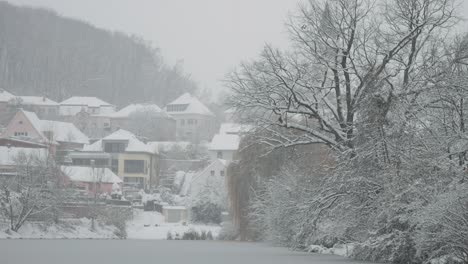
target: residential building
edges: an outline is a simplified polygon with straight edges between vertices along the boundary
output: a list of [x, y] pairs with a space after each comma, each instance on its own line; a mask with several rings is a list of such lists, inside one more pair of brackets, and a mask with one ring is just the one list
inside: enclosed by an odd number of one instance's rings
[[122, 180], [108, 168], [103, 168], [76, 166], [61, 166], [61, 170], [63, 174], [64, 183], [64, 187], [72, 187], [84, 190], [91, 196], [98, 194], [106, 194], [110, 195], [112, 192], [112, 188], [114, 184], [122, 185]]
[[205, 189], [209, 188], [212, 190], [216, 190], [217, 197], [213, 197], [219, 199], [219, 201], [211, 201], [213, 202], [217, 202], [221, 204], [226, 205], [227, 201], [227, 170], [229, 163], [228, 161], [221, 159], [216, 159], [211, 162], [208, 166], [193, 176], [191, 180], [189, 195], [193, 200], [197, 200], [204, 196], [203, 194], [208, 190]]
[[155, 104], [146, 103], [144, 104], [131, 104], [123, 108], [117, 112], [109, 115], [112, 131], [120, 129], [124, 129], [129, 131], [148, 141], [168, 141], [176, 139], [176, 120], [165, 112]]
[[208, 141], [216, 133], [217, 127], [216, 117], [208, 108], [195, 97], [188, 93], [186, 93], [170, 103], [165, 107], [165, 111], [170, 115], [176, 119], [176, 134], [177, 140], [187, 140], [196, 143], [204, 140]]
[[111, 114], [115, 112], [115, 106], [100, 99], [96, 97], [90, 97], [74, 96], [65, 100], [60, 103], [60, 116], [74, 116], [79, 112], [83, 111], [92, 115], [106, 115]]
[[59, 104], [56, 102], [44, 96], [18, 96], [12, 101], [10, 101], [11, 106], [17, 109], [21, 108], [35, 113], [39, 118], [44, 119], [49, 119], [53, 120], [58, 118], [59, 110]]
[[58, 158], [63, 158], [68, 151], [82, 148], [85, 144], [89, 144], [89, 138], [85, 135], [71, 123], [47, 120], [40, 120], [34, 112], [31, 112], [20, 109], [11, 120], [2, 134], [2, 138], [14, 138], [25, 139], [48, 145], [52, 153], [57, 155]]
[[211, 160], [222, 159], [230, 161], [237, 159], [237, 151], [239, 147], [240, 139], [239, 135], [229, 134], [216, 134], [210, 143], [208, 148]]
[[89, 166], [93, 159], [96, 167], [108, 167], [124, 181], [124, 184], [134, 186], [138, 188], [145, 189], [158, 185], [159, 181], [159, 156], [156, 150], [147, 145], [141, 141], [132, 133], [125, 130], [121, 129], [97, 141], [84, 147], [83, 150], [74, 152], [69, 155], [74, 166]]
[[108, 135], [113, 131], [111, 128], [111, 123], [110, 118], [106, 115], [95, 115], [91, 114], [84, 109], [72, 116], [61, 116], [62, 120], [72, 123], [91, 139], [99, 139], [104, 137]]
[[0, 128], [1, 128], [5, 127], [17, 111], [12, 111], [12, 107], [10, 106], [10, 102], [14, 100], [16, 96], [3, 89], [0, 89]]

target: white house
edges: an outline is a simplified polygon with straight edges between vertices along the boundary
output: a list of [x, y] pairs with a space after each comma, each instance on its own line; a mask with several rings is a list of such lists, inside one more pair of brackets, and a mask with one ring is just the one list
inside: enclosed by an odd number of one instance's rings
[[217, 128], [216, 118], [209, 108], [207, 107], [195, 97], [188, 93], [186, 93], [170, 103], [165, 107], [165, 111], [170, 115], [176, 119], [177, 140], [186, 140], [197, 143], [203, 140], [210, 140], [213, 135], [214, 135]]
[[149, 140], [159, 141], [174, 140], [176, 137], [176, 120], [161, 109], [158, 105], [151, 103], [145, 103], [141, 104], [131, 104], [123, 108], [116, 112], [109, 115], [112, 131], [123, 129], [127, 130]]
[[65, 100], [60, 103], [60, 116], [74, 116], [78, 113], [82, 111], [86, 112], [92, 115], [105, 115], [110, 114], [115, 112], [115, 106], [100, 99], [96, 97], [88, 97], [74, 96]]
[[230, 161], [237, 159], [237, 151], [239, 147], [240, 139], [239, 135], [229, 134], [216, 134], [210, 143], [208, 148], [211, 160], [222, 159]]
[[227, 197], [227, 170], [229, 163], [228, 161], [221, 159], [216, 159], [207, 166], [206, 168], [192, 176], [190, 186], [189, 195], [192, 201], [203, 199], [208, 199], [212, 202], [217, 203], [221, 205], [226, 205]]

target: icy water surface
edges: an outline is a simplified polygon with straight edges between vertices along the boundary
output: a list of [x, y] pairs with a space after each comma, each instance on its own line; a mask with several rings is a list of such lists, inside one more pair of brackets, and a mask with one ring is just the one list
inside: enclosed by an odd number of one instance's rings
[[310, 254], [290, 251], [286, 249], [273, 247], [264, 244], [233, 242], [207, 241], [177, 241], [155, 240], [0, 240], [0, 264], [26, 264], [30, 263], [37, 264], [77, 264], [90, 263], [102, 264], [106, 263], [121, 264], [169, 263], [174, 264], [209, 264], [213, 263], [234, 264], [246, 264], [250, 263], [261, 264], [299, 264], [303, 263], [314, 264], [332, 264], [359, 263], [341, 257], [326, 255]]

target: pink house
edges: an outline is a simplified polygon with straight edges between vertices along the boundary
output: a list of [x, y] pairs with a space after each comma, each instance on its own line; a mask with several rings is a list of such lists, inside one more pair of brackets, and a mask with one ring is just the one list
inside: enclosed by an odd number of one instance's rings
[[86, 191], [90, 197], [95, 195], [93, 194], [111, 194], [113, 185], [117, 184], [121, 187], [123, 181], [108, 168], [96, 168], [76, 166], [62, 166], [61, 169], [63, 176], [64, 187], [77, 187]]
[[40, 143], [49, 145], [51, 153], [55, 154], [57, 150], [62, 151], [78, 149], [81, 149], [84, 145], [89, 143], [89, 138], [85, 135], [71, 123], [46, 120], [40, 120], [34, 112], [30, 112], [20, 109], [11, 120], [2, 134], [2, 138], [21, 138]]

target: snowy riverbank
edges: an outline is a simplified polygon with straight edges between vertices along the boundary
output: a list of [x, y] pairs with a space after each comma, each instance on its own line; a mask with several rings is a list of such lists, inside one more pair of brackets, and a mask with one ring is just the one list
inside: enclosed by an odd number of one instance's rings
[[[6, 231], [8, 228], [6, 224], [0, 226], [0, 239], [116, 239], [118, 238], [114, 233], [117, 229], [112, 226], [103, 224], [97, 221], [94, 229], [91, 228], [92, 224], [90, 219], [83, 218], [81, 219], [73, 219], [63, 220], [58, 224], [33, 223], [29, 222], [24, 224], [18, 232]], [[127, 239], [166, 239], [169, 232], [176, 238], [177, 233], [180, 237], [186, 232], [190, 230], [194, 230], [201, 233], [202, 231], [211, 232], [214, 237], [218, 236], [221, 227], [214, 225], [208, 225], [190, 224], [184, 225], [177, 223], [164, 223], [164, 218], [159, 212], [146, 212], [139, 210], [135, 210], [133, 219], [127, 222], [126, 230], [127, 232]]]

